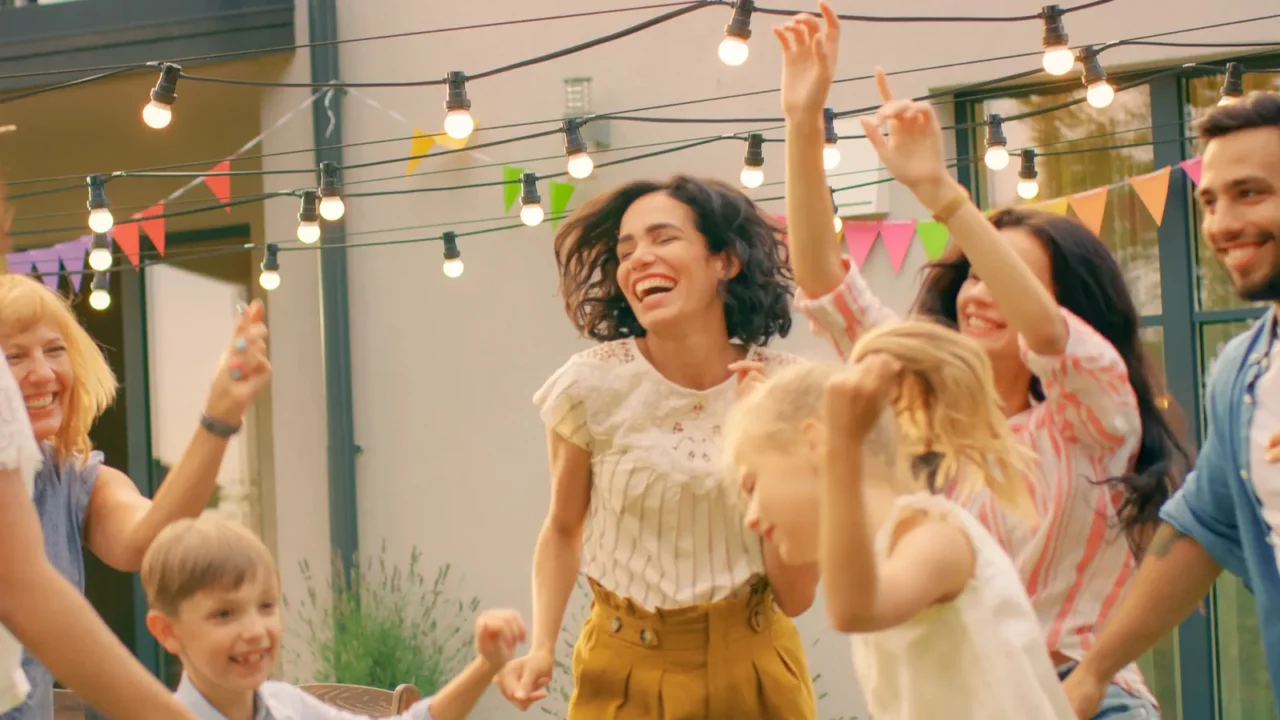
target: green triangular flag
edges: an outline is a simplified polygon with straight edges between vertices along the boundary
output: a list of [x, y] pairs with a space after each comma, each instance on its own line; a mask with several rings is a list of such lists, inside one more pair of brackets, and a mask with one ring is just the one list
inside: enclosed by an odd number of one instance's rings
[[503, 188], [504, 214], [509, 213], [515, 201], [520, 194], [521, 190], [521, 180], [524, 170], [518, 167], [504, 166], [503, 169], [504, 183]]
[[549, 194], [550, 210], [553, 227], [557, 226], [560, 218], [566, 210], [571, 197], [574, 192], [575, 188], [574, 184], [551, 181], [549, 184]]
[[936, 261], [941, 257], [948, 243], [949, 237], [949, 231], [943, 223], [929, 221], [917, 223], [916, 231], [929, 261]]

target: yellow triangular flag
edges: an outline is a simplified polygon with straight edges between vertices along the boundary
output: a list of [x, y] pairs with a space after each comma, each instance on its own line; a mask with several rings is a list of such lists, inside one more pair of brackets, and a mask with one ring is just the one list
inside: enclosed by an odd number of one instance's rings
[[1082, 223], [1096, 235], [1100, 234], [1104, 218], [1109, 190], [1108, 185], [1098, 188], [1069, 196], [1070, 206]]
[[410, 151], [411, 158], [407, 162], [406, 175], [411, 175], [424, 157], [430, 152], [435, 143], [434, 136], [429, 135], [414, 127]]
[[1168, 194], [1168, 184], [1172, 167], [1170, 166], [1145, 175], [1129, 178], [1128, 181], [1140, 199], [1151, 214], [1158, 227], [1162, 222]]
[[[444, 147], [454, 150], [460, 150], [466, 147], [469, 141], [470, 135], [466, 138], [460, 139], [455, 139], [451, 137], [446, 133], [441, 133], [434, 136], [437, 143]], [[473, 128], [473, 132], [478, 126], [477, 122]]]
[[1029, 209], [1041, 211], [1063, 216], [1067, 214], [1069, 203], [1069, 198], [1057, 198], [1025, 206]]

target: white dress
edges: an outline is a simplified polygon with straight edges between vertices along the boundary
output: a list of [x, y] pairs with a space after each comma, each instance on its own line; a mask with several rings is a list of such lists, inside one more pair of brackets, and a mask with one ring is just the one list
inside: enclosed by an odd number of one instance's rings
[[953, 522], [967, 533], [975, 551], [975, 575], [955, 600], [931, 607], [900, 626], [880, 632], [852, 635], [854, 663], [870, 714], [876, 720], [1076, 720], [1045, 647], [1041, 628], [1012, 561], [989, 533], [966, 511], [943, 497], [920, 494], [901, 497], [875, 538], [876, 562], [885, 562], [894, 527], [903, 519], [921, 512]]
[[[36, 443], [23, 398], [7, 365], [0, 364], [0, 470], [10, 471], [17, 470], [26, 486], [27, 493], [32, 494], [34, 477], [42, 462], [42, 456]], [[22, 649], [17, 640], [4, 628], [0, 626], [0, 712], [20, 705], [30, 690], [30, 685], [21, 667]], [[29, 552], [43, 552], [43, 547], [32, 547]]]

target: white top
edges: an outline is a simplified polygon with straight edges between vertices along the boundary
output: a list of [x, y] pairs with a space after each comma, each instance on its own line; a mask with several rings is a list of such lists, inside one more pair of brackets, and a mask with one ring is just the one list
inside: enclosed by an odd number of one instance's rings
[[[651, 609], [680, 607], [723, 600], [764, 570], [760, 538], [744, 527], [741, 496], [721, 480], [721, 428], [738, 391], [735, 377], [705, 392], [683, 388], [666, 379], [643, 357], [632, 338], [605, 343], [573, 356], [534, 396], [547, 426], [592, 453], [592, 490], [584, 532], [583, 561], [586, 574], [610, 590]], [[797, 356], [751, 347], [745, 359], [763, 363], [766, 376], [800, 360]]]
[[1061, 689], [1059, 679], [1046, 650], [1040, 624], [1012, 561], [992, 536], [969, 513], [941, 496], [918, 495], [902, 496], [875, 538], [877, 563], [888, 558], [889, 541], [898, 522], [914, 514], [925, 513], [955, 523], [967, 533], [975, 551], [975, 575], [954, 601], [931, 607], [900, 626], [880, 632], [852, 636], [854, 663], [870, 715], [878, 720], [1070, 720], [1076, 717]]
[[[1256, 404], [1250, 430], [1250, 461], [1249, 478], [1260, 501], [1264, 520], [1271, 529], [1271, 543], [1273, 548], [1280, 547], [1280, 467], [1266, 460], [1268, 440], [1273, 433], [1280, 432], [1280, 343], [1272, 342], [1269, 356], [1262, 361], [1266, 372], [1257, 380], [1252, 398], [1246, 398], [1246, 402], [1253, 400]], [[1280, 568], [1280, 555], [1276, 560]]]
[[[294, 685], [268, 680], [260, 686], [256, 694], [254, 720], [359, 720], [369, 717], [344, 711], [327, 704]], [[211, 705], [185, 675], [174, 695], [180, 703], [190, 710], [197, 720], [226, 720], [226, 716]], [[427, 697], [416, 702], [407, 712], [393, 717], [405, 720], [431, 720], [430, 707], [433, 698]]]
[[[42, 463], [42, 456], [36, 443], [26, 410], [25, 403], [7, 364], [0, 364], [0, 470], [18, 470], [28, 493], [32, 494], [34, 477]], [[16, 638], [0, 626], [0, 712], [21, 705], [31, 686], [21, 668], [22, 649]], [[43, 548], [36, 547], [31, 552], [43, 552]]]

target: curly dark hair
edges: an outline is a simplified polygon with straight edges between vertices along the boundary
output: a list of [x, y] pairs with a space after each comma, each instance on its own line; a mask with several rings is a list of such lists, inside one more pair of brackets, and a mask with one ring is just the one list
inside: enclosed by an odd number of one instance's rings
[[740, 262], [740, 271], [721, 286], [729, 339], [763, 347], [774, 337], [786, 337], [793, 321], [790, 308], [794, 285], [786, 248], [778, 229], [748, 197], [724, 182], [679, 175], [661, 183], [647, 180], [632, 181], [588, 202], [565, 221], [554, 238], [560, 278], [560, 288], [566, 311], [576, 328], [585, 335], [601, 342], [628, 337], [643, 337], [645, 333], [616, 280], [619, 263], [616, 251], [623, 214], [637, 199], [655, 192], [664, 192], [692, 209], [698, 231], [705, 237], [710, 254], [726, 253]]
[[[1072, 219], [1050, 213], [1023, 209], [1004, 209], [990, 218], [997, 229], [1023, 228], [1040, 242], [1051, 258], [1053, 290], [1060, 305], [1094, 328], [1114, 346], [1127, 366], [1129, 381], [1136, 395], [1143, 433], [1132, 472], [1105, 481], [1123, 486], [1126, 496], [1117, 513], [1135, 554], [1140, 557], [1150, 528], [1158, 521], [1158, 510], [1171, 495], [1190, 466], [1189, 453], [1157, 405], [1155, 387], [1139, 336], [1140, 318], [1119, 265], [1105, 245], [1088, 229]], [[971, 269], [968, 260], [954, 246], [943, 258], [925, 267], [923, 283], [915, 305], [916, 311], [957, 325], [957, 296]], [[1041, 382], [1033, 376], [1030, 394], [1038, 401], [1045, 399]]]

